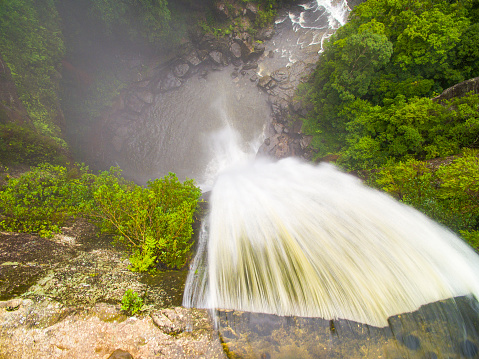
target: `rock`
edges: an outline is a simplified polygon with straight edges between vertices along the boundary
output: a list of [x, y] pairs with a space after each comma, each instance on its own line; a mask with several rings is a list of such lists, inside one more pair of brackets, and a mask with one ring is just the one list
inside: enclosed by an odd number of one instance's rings
[[223, 55], [221, 52], [214, 50], [209, 53], [209, 57], [213, 60], [213, 62], [219, 65], [222, 65], [223, 61]]
[[255, 37], [256, 39], [262, 41], [266, 41], [271, 40], [274, 35], [274, 29], [272, 25], [268, 26], [259, 30]]
[[167, 74], [161, 83], [161, 90], [165, 92], [168, 91], [175, 89], [181, 86], [182, 83], [181, 80], [176, 77], [172, 72], [168, 72]]
[[190, 52], [182, 58], [186, 61], [191, 65], [194, 66], [199, 66], [197, 65], [201, 64], [202, 60], [198, 54], [196, 50], [193, 50]]
[[175, 335], [181, 333], [185, 331], [188, 324], [188, 308], [177, 308], [169, 309], [165, 309], [151, 314], [151, 318], [156, 326], [165, 333], [171, 335]]
[[241, 57], [244, 63], [257, 60], [264, 52], [265, 48], [263, 44], [255, 44], [255, 46], [252, 45], [248, 43], [248, 41], [242, 39], [237, 37], [234, 41], [240, 46], [241, 50]]
[[308, 148], [312, 141], [313, 136], [303, 136], [300, 141], [300, 145], [303, 150], [306, 150]]
[[253, 62], [245, 64], [242, 68], [242, 70], [247, 71], [253, 69], [257, 69], [258, 67], [258, 63], [256, 62]]
[[8, 311], [14, 311], [19, 309], [19, 308], [22, 304], [22, 300], [20, 299], [11, 299], [13, 300], [4, 301], [0, 301], [0, 308], [4, 308]]
[[214, 11], [215, 14], [218, 19], [218, 20], [223, 21], [227, 20], [229, 16], [229, 13], [228, 8], [224, 2], [216, 2], [213, 7]]
[[477, 78], [470, 79], [457, 84], [445, 90], [438, 96], [432, 99], [434, 101], [440, 102], [452, 99], [453, 98], [459, 98], [463, 96], [472, 91], [477, 94], [479, 93], [479, 77], [475, 77]]
[[[63, 234], [75, 238], [75, 246], [29, 234], [0, 233], [0, 296], [4, 298], [16, 295], [12, 300], [0, 301], [0, 356], [11, 359], [34, 358], [159, 358], [179, 359], [224, 358], [222, 346], [205, 310], [173, 308], [162, 311], [158, 299], [165, 296], [163, 287], [149, 287], [148, 293], [155, 293], [154, 300], [148, 300], [150, 294], [146, 295], [147, 302], [145, 311], [155, 311], [162, 314], [177, 327], [184, 328], [188, 325], [191, 331], [184, 331], [174, 336], [165, 334], [154, 323], [149, 314], [128, 318], [120, 310], [120, 300], [128, 287], [140, 294], [146, 293], [146, 284], [140, 283], [141, 275], [128, 270], [129, 261], [124, 259], [124, 252], [110, 244], [110, 239], [102, 236], [97, 238], [95, 228], [90, 223], [78, 219], [71, 226], [62, 228]], [[6, 271], [15, 266], [18, 278], [13, 281]], [[42, 269], [34, 273], [18, 272], [23, 268]]]
[[230, 51], [233, 57], [237, 58], [241, 58], [242, 54], [241, 47], [237, 42], [233, 42], [230, 47]]
[[280, 134], [282, 133], [284, 129], [284, 125], [283, 125], [279, 123], [275, 123], [274, 122], [273, 127], [276, 133]]
[[271, 78], [277, 82], [284, 82], [289, 80], [289, 71], [286, 67], [279, 69], [270, 74]]
[[266, 91], [270, 90], [276, 86], [276, 82], [268, 75], [261, 77], [258, 82], [258, 87]]
[[126, 96], [125, 101], [125, 105], [127, 109], [133, 112], [140, 113], [144, 106], [145, 106], [145, 102], [144, 102], [138, 98], [135, 94], [131, 93]]
[[174, 66], [173, 70], [173, 74], [177, 77], [182, 77], [186, 76], [189, 70], [190, 66], [186, 63], [181, 63]]
[[405, 345], [408, 349], [414, 350], [418, 350], [421, 346], [420, 340], [417, 336], [409, 334], [409, 335], [404, 336], [400, 336], [398, 339], [401, 343]]
[[256, 18], [258, 13], [258, 6], [250, 2], [248, 2], [244, 10], [244, 15], [246, 15], [251, 21], [255, 21]]
[[265, 140], [261, 146], [258, 151], [258, 156], [265, 155], [278, 159], [299, 155], [299, 144], [294, 143], [294, 139], [285, 133], [276, 134], [269, 138]]
[[107, 358], [110, 359], [133, 359], [133, 356], [128, 352], [121, 349], [117, 349]]

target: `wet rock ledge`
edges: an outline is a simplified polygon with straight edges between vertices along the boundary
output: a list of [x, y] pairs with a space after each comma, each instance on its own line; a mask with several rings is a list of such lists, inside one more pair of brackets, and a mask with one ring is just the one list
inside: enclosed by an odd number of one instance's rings
[[[63, 234], [47, 239], [32, 235], [0, 232], [0, 358], [215, 358], [225, 357], [218, 337], [212, 327], [207, 312], [200, 310], [190, 310], [172, 305], [178, 305], [168, 292], [165, 284], [158, 286], [148, 284], [140, 274], [128, 270], [129, 262], [121, 250], [110, 245], [108, 239], [97, 238], [89, 224], [77, 221], [71, 228], [63, 228]], [[144, 298], [145, 305], [140, 315], [129, 316], [121, 310], [121, 300], [126, 289], [131, 289]]]

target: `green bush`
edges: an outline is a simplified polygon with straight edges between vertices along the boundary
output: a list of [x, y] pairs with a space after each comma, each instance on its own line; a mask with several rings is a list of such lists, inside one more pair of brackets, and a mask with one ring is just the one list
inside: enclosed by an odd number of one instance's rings
[[348, 131], [346, 135], [342, 161], [350, 169], [365, 169], [386, 163], [389, 158], [400, 160], [409, 158], [424, 159], [449, 156], [458, 153], [462, 147], [474, 146], [479, 134], [479, 97], [476, 93], [470, 95], [441, 104], [428, 98], [414, 98], [407, 101], [404, 96], [400, 95], [394, 100], [384, 106], [372, 106], [370, 102], [363, 100], [357, 100], [346, 107], [348, 114], [344, 116], [350, 119], [346, 126]]
[[193, 218], [201, 192], [191, 179], [180, 183], [175, 174], [171, 173], [163, 178], [149, 181], [146, 188], [135, 185], [122, 179], [119, 175], [118, 169], [113, 168], [108, 172], [102, 172], [96, 179], [93, 186], [94, 207], [90, 214], [97, 219], [102, 232], [111, 234], [116, 239], [129, 247], [134, 254], [131, 258], [132, 270], [137, 271], [145, 271], [151, 269], [155, 264], [164, 266], [168, 268], [182, 268], [186, 263], [192, 243], [191, 238], [193, 232], [192, 227]]
[[436, 169], [426, 162], [412, 159], [395, 163], [390, 163], [382, 168], [372, 176], [371, 184], [385, 191], [403, 202], [416, 208], [430, 217], [454, 230], [473, 246], [479, 249], [479, 151], [475, 150], [465, 149], [462, 155], [445, 162]]
[[[87, 168], [80, 167], [75, 171], [68, 171], [65, 167], [48, 164], [43, 164], [17, 178], [10, 178], [5, 187], [0, 192], [0, 213], [2, 217], [0, 223], [0, 228], [10, 231], [37, 233], [42, 236], [50, 237], [55, 233], [59, 233], [61, 227], [69, 218], [79, 215], [85, 209], [85, 205], [88, 200], [88, 191], [84, 181]], [[80, 174], [79, 178], [72, 178], [71, 173]]]
[[318, 67], [303, 98], [312, 109], [305, 119], [305, 132], [313, 136], [311, 147], [317, 153], [316, 158], [321, 158], [331, 153], [341, 155], [351, 169], [363, 169], [384, 164], [390, 158], [401, 159], [412, 158], [425, 159], [457, 153], [462, 147], [470, 145], [477, 137], [477, 102], [470, 97], [466, 99], [469, 103], [453, 104], [442, 108], [437, 104], [433, 104], [429, 99], [446, 88], [473, 76], [479, 62], [479, 47], [477, 43], [478, 17], [474, 16], [476, 5], [469, 3], [440, 1], [378, 0], [363, 2], [354, 9], [349, 21], [334, 34], [325, 45]]
[[77, 216], [84, 216], [97, 224], [101, 232], [108, 234], [125, 245], [133, 254], [131, 258], [131, 269], [135, 271], [147, 271], [158, 267], [174, 269], [183, 267], [188, 259], [192, 243], [192, 223], [201, 191], [191, 179], [181, 183], [172, 172], [163, 178], [150, 181], [145, 188], [123, 179], [118, 168], [113, 168], [108, 171], [101, 172], [98, 176], [90, 174], [85, 167], [77, 166], [70, 169], [60, 166], [45, 164], [37, 167], [17, 178], [9, 178], [4, 188], [0, 188], [0, 228], [10, 231], [37, 233], [48, 237], [60, 232], [60, 228], [70, 219]]
[[142, 310], [143, 304], [143, 299], [138, 296], [138, 294], [130, 289], [128, 289], [123, 296], [121, 303], [122, 304], [121, 309], [122, 310], [126, 312], [130, 315], [133, 315]]

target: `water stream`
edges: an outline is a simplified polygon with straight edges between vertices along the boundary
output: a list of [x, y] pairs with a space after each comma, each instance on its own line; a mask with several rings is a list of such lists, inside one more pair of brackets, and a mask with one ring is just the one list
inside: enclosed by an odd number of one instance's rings
[[[217, 309], [217, 322], [220, 332], [231, 349], [245, 357], [261, 357], [265, 345], [269, 345], [268, 356], [280, 357], [287, 351], [293, 357], [316, 358], [336, 352], [346, 357], [361, 355], [360, 346], [368, 344], [369, 357], [421, 357], [431, 350], [441, 357], [468, 357], [467, 350], [477, 350], [478, 337], [479, 257], [471, 248], [447, 229], [434, 222], [419, 212], [396, 201], [384, 194], [364, 186], [359, 180], [326, 164], [314, 165], [290, 158], [279, 161], [258, 160], [223, 171], [214, 184], [209, 201], [210, 211], [204, 225], [197, 255], [187, 281], [183, 303], [187, 307]], [[274, 337], [279, 344], [270, 343]]]

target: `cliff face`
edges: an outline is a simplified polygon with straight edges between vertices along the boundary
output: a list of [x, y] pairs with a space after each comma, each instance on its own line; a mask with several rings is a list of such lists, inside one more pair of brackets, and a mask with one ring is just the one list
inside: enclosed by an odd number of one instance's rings
[[463, 96], [472, 91], [477, 94], [479, 93], [479, 76], [462, 82], [450, 87], [445, 90], [438, 96], [432, 99], [435, 101], [441, 102], [442, 101], [449, 100], [453, 98], [458, 98]]
[[17, 90], [9, 69], [1, 54], [0, 55], [0, 124], [15, 123], [22, 125], [31, 123], [26, 110], [18, 96]]

